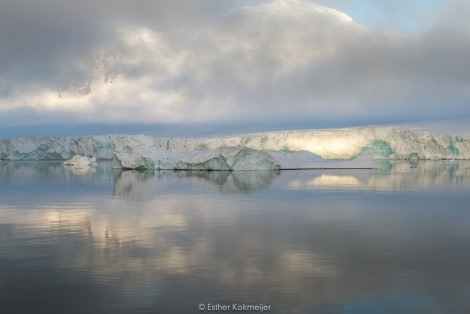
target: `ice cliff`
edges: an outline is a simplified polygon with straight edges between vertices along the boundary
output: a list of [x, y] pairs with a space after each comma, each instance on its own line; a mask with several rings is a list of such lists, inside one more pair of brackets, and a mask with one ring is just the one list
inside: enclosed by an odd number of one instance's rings
[[369, 155], [363, 154], [359, 157], [351, 159], [331, 160], [326, 160], [310, 152], [304, 151], [295, 152], [263, 150], [251, 148], [239, 145], [233, 146], [220, 146], [214, 149], [194, 150], [184, 153], [177, 153], [158, 146], [158, 140], [147, 136], [138, 136], [126, 137], [115, 141], [115, 150], [113, 164], [113, 168], [136, 169], [157, 169], [162, 170], [166, 169], [185, 170], [269, 170], [315, 168], [375, 168], [375, 163]]
[[175, 153], [184, 153], [189, 151], [214, 149], [221, 146], [242, 146], [255, 149], [288, 152], [307, 151], [319, 156], [324, 159], [349, 159], [357, 157], [362, 153], [366, 153], [375, 159], [394, 159], [401, 160], [414, 159], [431, 160], [454, 159], [470, 159], [470, 138], [447, 135], [435, 136], [427, 132], [417, 131], [402, 128], [388, 127], [376, 127], [374, 128], [360, 128], [325, 130], [307, 130], [276, 132], [261, 134], [218, 138], [196, 139], [169, 139], [157, 138], [153, 140], [157, 146]]
[[67, 160], [76, 155], [94, 157], [99, 160], [109, 160], [113, 158], [114, 150], [114, 141], [122, 137], [121, 135], [108, 135], [104, 136], [95, 136], [78, 138], [66, 137], [31, 137], [4, 139], [0, 139], [0, 160]]
[[267, 152], [240, 146], [222, 146], [212, 150], [197, 151], [193, 151], [183, 154], [172, 153], [155, 145], [153, 138], [145, 136], [135, 136], [125, 138], [115, 141], [115, 150], [113, 164], [113, 168], [142, 169], [165, 169], [188, 170], [225, 170], [229, 171], [234, 170], [279, 170], [280, 166], [274, 162], [273, 158]]
[[239, 136], [212, 138], [154, 138], [146, 136], [136, 136], [114, 135], [77, 138], [63, 137], [31, 137], [0, 140], [0, 160], [67, 160], [76, 155], [94, 157], [98, 160], [114, 159], [114, 167], [150, 169], [235, 170], [311, 168], [367, 168], [375, 165], [374, 160], [449, 160], [470, 159], [470, 139], [459, 136], [444, 135], [438, 136], [425, 132], [393, 127], [377, 127], [328, 130], [310, 130], [277, 132]]

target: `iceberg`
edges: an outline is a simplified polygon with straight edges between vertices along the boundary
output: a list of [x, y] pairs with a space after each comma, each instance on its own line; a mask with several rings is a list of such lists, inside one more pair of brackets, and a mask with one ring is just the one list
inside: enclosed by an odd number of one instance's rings
[[187, 170], [280, 170], [280, 165], [275, 162], [271, 155], [267, 152], [241, 146], [223, 146], [213, 150], [201, 151], [195, 151], [182, 155], [180, 160], [177, 162], [176, 169]]
[[376, 160], [383, 159], [401, 160], [418, 159], [423, 160], [470, 159], [470, 139], [461, 136], [447, 135], [435, 136], [427, 132], [395, 127], [376, 127], [374, 128], [362, 128], [319, 130], [304, 130], [277, 132], [229, 137], [197, 139], [170, 139], [158, 138], [154, 140], [156, 146], [174, 153], [183, 153], [195, 150], [206, 150], [215, 149], [222, 146], [242, 146], [255, 149], [282, 152], [291, 152], [306, 151], [319, 156], [323, 159], [353, 159], [364, 153]]
[[142, 135], [109, 135], [78, 138], [66, 137], [33, 137], [6, 139], [0, 140], [0, 160], [68, 160], [77, 155], [93, 157], [97, 160], [114, 160], [114, 167], [126, 169], [236, 170], [265, 170], [319, 168], [373, 168], [380, 164], [392, 160], [470, 160], [470, 138], [454, 135], [434, 135], [427, 132], [396, 127], [371, 127], [365, 128], [284, 131], [225, 137], [199, 138], [158, 138]]
[[167, 151], [155, 145], [153, 138], [140, 135], [141, 136], [125, 137], [115, 142], [115, 151], [113, 161], [113, 168], [133, 169], [142, 170], [148, 169], [167, 170], [193, 170], [197, 171], [206, 170], [228, 171], [235, 170], [279, 170], [280, 166], [274, 162], [273, 158], [266, 152], [245, 147], [239, 146], [234, 146], [230, 147], [224, 146], [211, 150], [199, 151], [194, 151], [184, 154], [178, 154]]
[[173, 169], [177, 160], [176, 155], [170, 152], [164, 150], [159, 147], [155, 146], [153, 138], [148, 136], [140, 135], [132, 136], [124, 137], [114, 142], [113, 168], [134, 169], [140, 170], [151, 169]]
[[221, 146], [214, 149], [198, 150], [178, 154], [164, 149], [156, 144], [153, 138], [141, 135], [123, 138], [115, 141], [115, 152], [113, 162], [113, 168], [131, 169], [182, 170], [207, 171], [214, 170], [218, 171], [251, 170], [309, 169], [316, 168], [376, 168], [375, 163], [371, 157], [366, 154], [362, 154], [356, 158], [333, 160], [326, 160], [310, 152], [304, 151], [296, 152], [284, 151], [280, 152], [267, 150], [266, 151], [242, 146]]

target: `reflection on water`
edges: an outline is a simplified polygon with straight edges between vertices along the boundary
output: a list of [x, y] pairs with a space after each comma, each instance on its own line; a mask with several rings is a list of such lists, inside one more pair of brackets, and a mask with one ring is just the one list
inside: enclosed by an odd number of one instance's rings
[[152, 199], [157, 191], [162, 191], [170, 185], [174, 185], [177, 181], [184, 184], [184, 182], [197, 186], [202, 186], [208, 188], [217, 190], [223, 193], [245, 193], [254, 191], [268, 187], [279, 173], [279, 171], [160, 171], [156, 172], [152, 171], [134, 171], [136, 170], [123, 171], [119, 169], [113, 169], [114, 179], [114, 195], [127, 199], [140, 200], [145, 200]]
[[470, 162], [439, 162], [423, 161], [421, 162], [398, 162], [394, 164], [387, 162], [387, 167], [381, 167], [377, 170], [368, 171], [351, 169], [347, 171], [341, 170], [328, 170], [313, 172], [304, 171], [294, 179], [290, 180], [290, 188], [298, 189], [313, 188], [317, 187], [350, 189], [381, 190], [385, 191], [396, 190], [403, 190], [401, 191], [424, 189], [441, 185], [445, 185], [466, 184], [470, 182]]
[[89, 313], [198, 313], [198, 303], [220, 303], [271, 304], [271, 313], [468, 313], [470, 245], [469, 210], [470, 167], [468, 163], [392, 163], [387, 171], [361, 170], [323, 170], [264, 172], [157, 172], [113, 171], [109, 163], [78, 172], [54, 162], [0, 162], [0, 308], [2, 313], [46, 312]]

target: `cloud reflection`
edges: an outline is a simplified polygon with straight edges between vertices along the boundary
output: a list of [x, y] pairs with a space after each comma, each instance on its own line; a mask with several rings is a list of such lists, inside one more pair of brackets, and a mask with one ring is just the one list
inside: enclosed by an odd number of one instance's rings
[[364, 190], [387, 191], [401, 191], [432, 188], [436, 186], [457, 185], [462, 185], [470, 183], [470, 162], [442, 162], [422, 161], [420, 162], [399, 162], [391, 164], [389, 162], [387, 167], [382, 167], [376, 171], [368, 171], [364, 170], [360, 171], [354, 170], [343, 171], [343, 170], [305, 171], [288, 176], [292, 178], [288, 184], [290, 189], [322, 188], [357, 189]]
[[[25, 285], [52, 282], [49, 289], [58, 291], [71, 280], [82, 289], [101, 292], [94, 302], [116, 302], [128, 313], [138, 308], [184, 313], [193, 312], [193, 306], [202, 301], [262, 302], [275, 305], [274, 313], [284, 313], [296, 310], [312, 313], [317, 306], [347, 303], [345, 308], [364, 308], [364, 292], [383, 291], [385, 296], [398, 289], [415, 289], [420, 296], [439, 307], [444, 312], [467, 312], [466, 288], [470, 279], [467, 270], [469, 239], [467, 204], [469, 193], [437, 195], [442, 186], [468, 185], [469, 167], [464, 163], [428, 163], [415, 166], [395, 165], [389, 174], [377, 174], [372, 171], [284, 171], [258, 181], [245, 172], [246, 178], [236, 177], [237, 173], [142, 172], [128, 171], [118, 173], [98, 167], [94, 173], [76, 177], [69, 170], [51, 163], [1, 163], [0, 168], [0, 259], [3, 291], [11, 284], [16, 294], [22, 291], [16, 283], [20, 278]], [[413, 198], [407, 193], [392, 193], [384, 199], [375, 190], [410, 191], [417, 187], [429, 187]], [[23, 201], [3, 194], [5, 190], [23, 192]], [[393, 301], [406, 305], [408, 295], [393, 294]], [[162, 303], [187, 296], [172, 309]], [[35, 190], [44, 195], [40, 203], [28, 193]], [[228, 183], [238, 193], [222, 193]], [[25, 290], [22, 297], [33, 299], [34, 292]], [[74, 279], [76, 273], [83, 273], [82, 282]], [[36, 277], [37, 270], [45, 272], [48, 276]], [[108, 186], [106, 193], [100, 193], [100, 185]], [[291, 182], [300, 182], [293, 191]], [[49, 294], [42, 301], [53, 300]], [[435, 287], [450, 293], [439, 293]]]

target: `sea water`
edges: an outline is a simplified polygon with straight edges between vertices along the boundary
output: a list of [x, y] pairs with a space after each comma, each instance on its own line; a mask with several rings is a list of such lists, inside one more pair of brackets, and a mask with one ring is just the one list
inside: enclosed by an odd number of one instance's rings
[[222, 313], [233, 312], [256, 313], [470, 313], [470, 163], [454, 162], [384, 163], [379, 169], [333, 170], [210, 172], [163, 171], [157, 172], [115, 171], [107, 161], [94, 168], [65, 168], [61, 162], [18, 162], [0, 161], [0, 313]]

